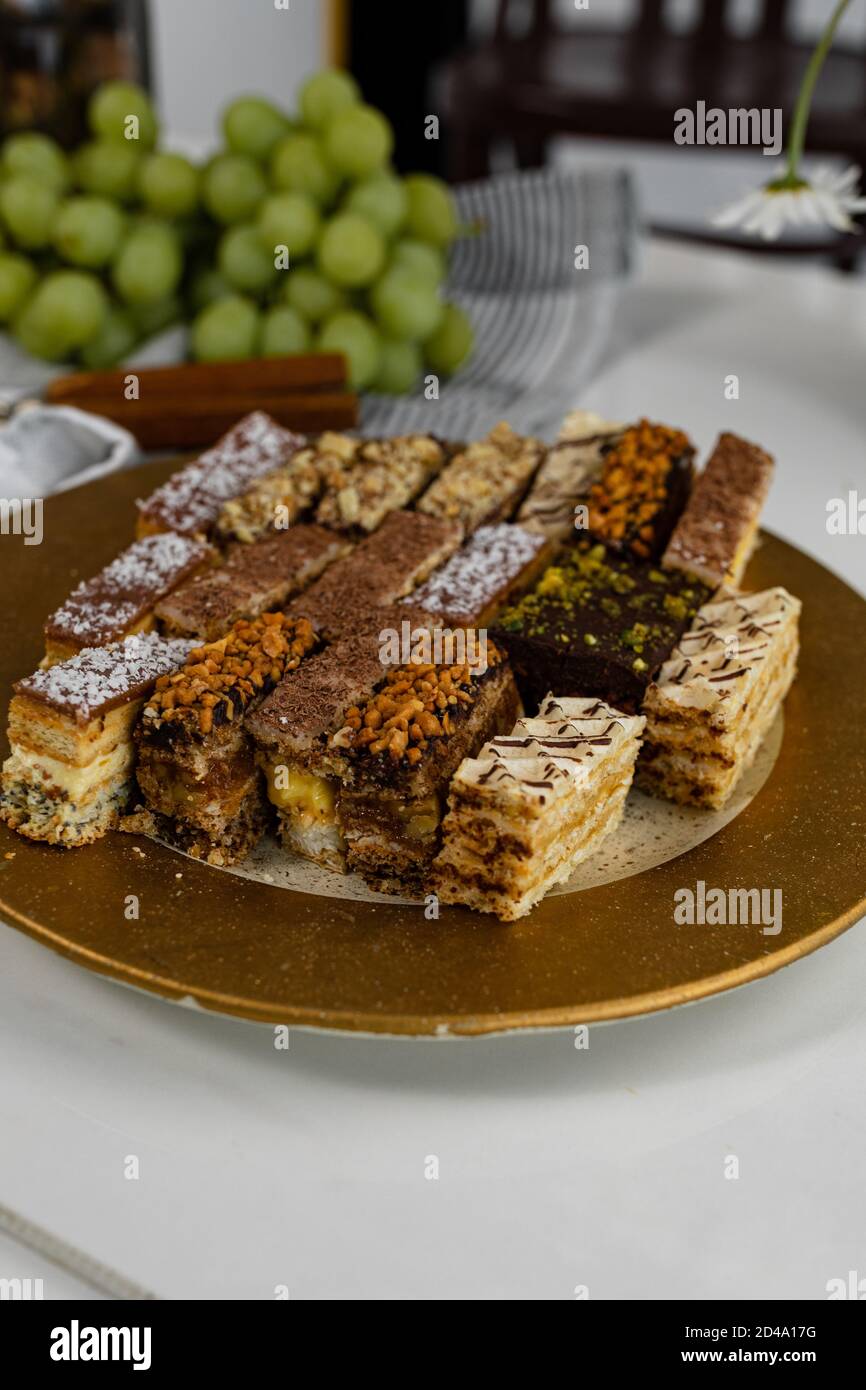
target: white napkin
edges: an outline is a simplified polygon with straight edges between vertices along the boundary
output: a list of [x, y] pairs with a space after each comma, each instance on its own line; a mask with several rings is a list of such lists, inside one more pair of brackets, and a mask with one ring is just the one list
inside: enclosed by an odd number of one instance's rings
[[127, 430], [99, 416], [72, 407], [50, 406], [35, 402], [22, 406], [0, 430], [0, 496], [7, 498], [41, 498], [90, 481], [139, 461], [141, 452], [135, 439]]

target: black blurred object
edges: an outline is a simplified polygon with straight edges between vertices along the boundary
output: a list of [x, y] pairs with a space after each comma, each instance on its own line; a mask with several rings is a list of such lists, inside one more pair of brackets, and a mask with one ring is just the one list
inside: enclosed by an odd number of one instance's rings
[[424, 171], [445, 176], [452, 161], [451, 132], [443, 123], [439, 139], [425, 138], [425, 120], [430, 115], [441, 115], [440, 104], [436, 99], [433, 77], [444, 61], [465, 44], [468, 33], [468, 0], [448, 0], [448, 4], [425, 5], [399, 0], [354, 0], [348, 11], [348, 67], [359, 81], [365, 100], [386, 113], [394, 128], [396, 140], [394, 160], [397, 167], [405, 172]]
[[[761, 19], [752, 37], [734, 38], [725, 22], [735, 7], [734, 0], [698, 0], [696, 25], [687, 33], [675, 33], [666, 21], [664, 0], [640, 0], [632, 26], [615, 31], [594, 28], [592, 10], [580, 13], [575, 27], [563, 31], [554, 23], [552, 0], [498, 0], [495, 31], [491, 40], [458, 55], [448, 64], [445, 87], [446, 111], [454, 133], [450, 174], [459, 181], [484, 177], [489, 171], [492, 146], [503, 139], [511, 141], [519, 168], [543, 165], [547, 139], [562, 134], [672, 143], [674, 111], [695, 106], [699, 100], [719, 108], [781, 108], [789, 117], [813, 46], [786, 37], [794, 0], [757, 0]], [[808, 148], [840, 154], [866, 166], [866, 54], [835, 44], [827, 57], [815, 90], [808, 130]], [[523, 15], [523, 36], [513, 37], [511, 20]]]
[[150, 87], [148, 28], [146, 0], [0, 0], [0, 133], [6, 135], [19, 130], [37, 129], [52, 135], [68, 148], [78, 143], [87, 136], [86, 107], [91, 92], [103, 81], [122, 78]]

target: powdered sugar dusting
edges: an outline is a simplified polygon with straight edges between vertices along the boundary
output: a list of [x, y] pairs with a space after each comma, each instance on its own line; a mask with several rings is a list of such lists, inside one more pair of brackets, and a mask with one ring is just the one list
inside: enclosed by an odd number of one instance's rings
[[169, 531], [140, 539], [118, 556], [96, 576], [80, 584], [46, 623], [46, 635], [74, 641], [78, 645], [101, 645], [123, 633], [125, 629], [145, 614], [181, 580], [207, 556], [208, 548], [204, 542]]
[[126, 641], [99, 648], [86, 648], [68, 661], [37, 671], [31, 676], [16, 683], [14, 692], [38, 699], [71, 716], [80, 724], [87, 723], [98, 713], [144, 693], [159, 676], [167, 674], [181, 666], [196, 643], [183, 639], [167, 640], [155, 634], [130, 636]]
[[168, 529], [186, 533], [206, 532], [216, 519], [224, 503], [245, 491], [252, 482], [284, 462], [306, 442], [304, 438], [282, 427], [264, 412], [256, 411], [246, 416], [209, 450], [174, 475], [145, 501], [139, 501], [139, 513]]

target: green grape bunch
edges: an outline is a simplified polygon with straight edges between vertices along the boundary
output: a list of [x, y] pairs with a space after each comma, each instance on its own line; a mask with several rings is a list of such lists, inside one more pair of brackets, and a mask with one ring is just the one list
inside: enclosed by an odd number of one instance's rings
[[428, 174], [400, 174], [393, 166], [394, 135], [386, 116], [368, 104], [349, 73], [325, 69], [302, 82], [294, 110], [282, 110], [263, 97], [247, 93], [230, 102], [221, 115], [221, 146], [200, 163], [161, 145], [159, 121], [148, 94], [130, 82], [106, 82], [93, 93], [88, 110], [89, 138], [77, 150], [65, 151], [48, 135], [27, 131], [10, 135], [0, 147], [0, 324], [26, 351], [42, 359], [96, 369], [122, 362], [147, 338], [172, 326], [184, 325], [192, 358], [206, 362], [326, 351], [344, 354], [350, 387], [395, 395], [414, 391], [427, 373], [444, 376], [457, 372], [473, 351], [473, 328], [464, 310], [444, 296], [450, 252], [462, 230], [448, 185]]

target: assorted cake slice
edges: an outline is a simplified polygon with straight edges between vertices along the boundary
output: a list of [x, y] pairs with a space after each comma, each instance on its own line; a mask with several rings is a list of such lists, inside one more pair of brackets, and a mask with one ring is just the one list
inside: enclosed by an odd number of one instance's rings
[[217, 864], [235, 863], [247, 854], [267, 826], [268, 805], [251, 741], [244, 728], [245, 718], [289, 671], [296, 668], [316, 644], [308, 622], [268, 612], [255, 620], [236, 622], [227, 636], [192, 650], [180, 670], [160, 679], [146, 704], [137, 733], [138, 747], [137, 777], [147, 810], [153, 815], [156, 831], [192, 854]]
[[712, 586], [738, 586], [756, 540], [760, 515], [772, 480], [774, 465], [772, 457], [757, 446], [731, 433], [722, 433], [703, 471], [698, 478], [688, 503], [673, 532], [663, 557], [663, 566], [689, 572]]
[[613, 551], [643, 560], [657, 559], [664, 549], [689, 495], [693, 476], [694, 448], [683, 431], [642, 420], [625, 430], [605, 448], [600, 474], [590, 487], [585, 499], [585, 525], [591, 537]]
[[568, 545], [530, 593], [498, 616], [492, 634], [507, 649], [526, 707], [535, 707], [550, 689], [561, 695], [587, 695], [601, 698], [618, 708], [637, 713], [647, 686], [699, 608], [710, 596], [710, 590], [690, 576], [611, 554], [604, 546], [583, 540]]
[[570, 413], [564, 421], [556, 441], [548, 450], [529, 491], [517, 515], [517, 521], [528, 530], [538, 532], [554, 540], [564, 540], [571, 536], [577, 524], [576, 509], [601, 472], [606, 453], [621, 435], [625, 427], [608, 421], [593, 412], [577, 410]]
[[390, 605], [407, 595], [445, 561], [460, 544], [463, 532], [454, 522], [416, 512], [398, 511], [390, 514], [378, 530], [359, 543], [346, 557], [332, 565], [317, 582], [292, 603], [290, 611], [309, 620], [317, 632], [327, 641], [336, 641], [357, 631], [360, 619], [371, 618], [375, 621], [375, 612], [384, 605]]
[[773, 722], [796, 674], [800, 602], [780, 587], [758, 593], [717, 600], [704, 605], [647, 692], [644, 708], [647, 718], [646, 743], [639, 769], [639, 786], [682, 804], [719, 808], [727, 801]]
[[484, 440], [470, 444], [455, 455], [417, 502], [418, 511], [458, 523], [468, 535], [480, 526], [508, 519], [517, 508], [544, 456], [545, 447], [538, 439], [518, 435], [504, 422], [496, 426]]
[[439, 844], [440, 823], [450, 780], [464, 757], [472, 756], [486, 740], [511, 727], [519, 710], [519, 698], [509, 666], [495, 646], [488, 645], [485, 665], [440, 666], [419, 664], [389, 669], [384, 685], [365, 702], [347, 710], [345, 725], [332, 742], [347, 753], [347, 765], [339, 801], [339, 816], [347, 847], [347, 864], [371, 886], [385, 892], [422, 894]]
[[302, 437], [282, 427], [264, 412], [258, 411], [246, 416], [209, 450], [174, 474], [148, 498], [138, 502], [138, 536], [171, 530], [180, 534], [206, 536], [212, 532], [226, 502], [244, 493], [254, 481], [290, 459], [305, 442]]
[[448, 811], [442, 830], [443, 845], [434, 863], [433, 881], [441, 902], [462, 904], [511, 922], [525, 915], [553, 886], [568, 879], [576, 867], [618, 826], [632, 779], [644, 724], [643, 716], [629, 716], [595, 699], [546, 697], [536, 718], [520, 719], [510, 735], [497, 737], [461, 764], [451, 785]]
[[156, 606], [155, 614], [165, 633], [212, 641], [224, 635], [238, 619], [256, 617], [265, 611], [277, 609], [313, 582], [333, 563], [347, 554], [352, 547], [345, 539], [318, 525], [301, 523], [287, 531], [275, 532], [249, 545], [236, 544], [230, 549], [225, 563], [183, 585]]
[[259, 762], [265, 774], [268, 796], [277, 811], [279, 834], [284, 847], [338, 873], [346, 870], [346, 846], [337, 812], [337, 799], [347, 771], [347, 753], [332, 742], [351, 708], [366, 704], [388, 673], [382, 658], [379, 633], [363, 632], [316, 654], [290, 677], [283, 680], [247, 721], [247, 729], [257, 745]]
[[217, 553], [203, 541], [169, 532], [143, 537], [126, 549], [94, 577], [78, 585], [66, 601], [47, 619], [44, 629], [46, 644], [46, 664], [64, 661], [86, 647], [104, 646], [137, 632], [150, 630], [154, 626], [156, 606], [167, 594], [215, 562]]
[[80, 846], [98, 839], [114, 826], [127, 804], [133, 785], [133, 731], [144, 700], [157, 682], [184, 663], [191, 644], [181, 640], [166, 640], [153, 633], [132, 636], [120, 643], [88, 649], [16, 683], [9, 711], [9, 739], [12, 753], [3, 766], [0, 817], [25, 837], [63, 846]]
[[324, 491], [315, 515], [318, 521], [337, 530], [373, 532], [387, 515], [408, 505], [441, 470], [448, 457], [446, 449], [440, 441], [426, 435], [410, 435], [388, 439], [362, 440], [339, 436], [345, 447], [340, 452], [322, 452], [318, 463]]
[[518, 525], [500, 523], [479, 528], [465, 545], [455, 553], [405, 600], [430, 614], [436, 621], [454, 627], [485, 627], [505, 605], [518, 597], [535, 582], [553, 555], [553, 544], [545, 535], [531, 532]]

